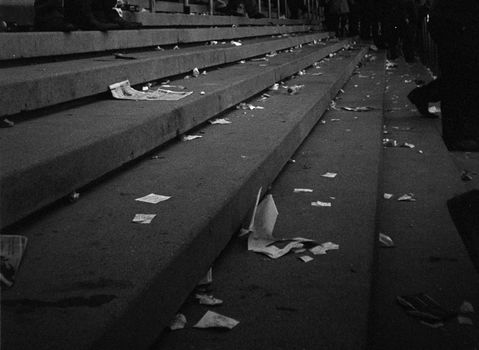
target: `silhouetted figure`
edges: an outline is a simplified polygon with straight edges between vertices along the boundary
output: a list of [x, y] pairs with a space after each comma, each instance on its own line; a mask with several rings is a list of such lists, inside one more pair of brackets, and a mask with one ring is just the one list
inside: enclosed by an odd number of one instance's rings
[[34, 26], [36, 30], [45, 31], [60, 31], [69, 32], [77, 29], [74, 25], [70, 23], [65, 20], [63, 11], [62, 0], [35, 0], [34, 5], [35, 14], [34, 19]]
[[346, 29], [347, 21], [350, 10], [348, 0], [326, 0], [326, 20], [327, 30], [334, 31], [337, 37], [342, 37], [346, 35]]
[[243, 4], [246, 12], [250, 18], [265, 18], [266, 16], [259, 12], [257, 4], [255, 0], [229, 0], [227, 6], [220, 11], [223, 13], [229, 15], [237, 16], [241, 16], [244, 14], [238, 13], [238, 8], [240, 4]]

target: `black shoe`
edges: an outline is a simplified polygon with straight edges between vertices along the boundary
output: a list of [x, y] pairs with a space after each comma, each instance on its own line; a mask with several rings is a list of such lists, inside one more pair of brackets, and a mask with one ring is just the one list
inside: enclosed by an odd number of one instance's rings
[[422, 99], [418, 96], [418, 88], [414, 88], [407, 96], [407, 97], [412, 104], [414, 104], [417, 109], [422, 116], [429, 118], [438, 118], [439, 116], [435, 114], [429, 112], [428, 107], [429, 105], [428, 101], [426, 101]]

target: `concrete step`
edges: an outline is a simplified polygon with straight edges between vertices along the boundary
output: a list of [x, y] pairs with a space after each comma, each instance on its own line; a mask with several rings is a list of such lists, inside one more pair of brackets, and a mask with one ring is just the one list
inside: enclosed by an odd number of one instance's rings
[[[187, 90], [196, 92], [186, 98], [178, 101], [122, 101], [109, 99], [55, 113], [18, 124], [13, 128], [3, 129], [0, 140], [2, 160], [0, 217], [2, 226], [8, 225], [45, 206], [170, 140], [184, 133], [212, 117], [269, 87], [278, 81], [293, 74], [343, 47], [348, 41], [342, 41], [324, 46], [320, 44], [309, 46], [271, 58], [267, 64], [263, 61], [238, 64], [211, 72], [197, 79], [181, 80], [172, 84], [186, 86]], [[204, 96], [198, 93], [204, 91]]]
[[[213, 265], [212, 295], [225, 301], [222, 306], [214, 308], [198, 304], [193, 295], [179, 311], [189, 320], [185, 330], [164, 333], [152, 349], [289, 349], [293, 350], [314, 349], [366, 349], [376, 237], [376, 210], [380, 177], [379, 171], [382, 154], [382, 137], [384, 78], [384, 55], [380, 54], [374, 62], [366, 62], [343, 88], [344, 92], [337, 101], [338, 106], [369, 106], [377, 109], [367, 112], [351, 112], [330, 109], [323, 117], [324, 124], [319, 123], [292, 157], [296, 162], [287, 164], [270, 188], [280, 213], [273, 233], [277, 237], [308, 237], [321, 243], [329, 241], [339, 244], [340, 248], [325, 255], [291, 254], [275, 260], [247, 251], [245, 239], [235, 237]], [[191, 328], [208, 309], [241, 321], [229, 333]], [[310, 203], [319, 200], [332, 203], [332, 208], [314, 208]], [[293, 193], [294, 188], [312, 188], [314, 193]], [[306, 264], [297, 258], [304, 255], [312, 256], [314, 260]], [[338, 177], [331, 179], [320, 176], [327, 172], [336, 172]]]
[[[380, 199], [378, 219], [379, 230], [392, 237], [396, 245], [394, 249], [379, 249], [373, 301], [374, 309], [372, 316], [371, 349], [438, 349], [473, 349], [479, 346], [478, 318], [476, 314], [464, 315], [473, 319], [473, 326], [459, 324], [455, 318], [439, 328], [431, 328], [408, 316], [395, 300], [397, 296], [426, 293], [447, 309], [458, 313], [459, 306], [466, 300], [477, 308], [479, 304], [479, 278], [448, 212], [446, 201], [454, 196], [466, 192], [466, 186], [461, 180], [461, 169], [457, 169], [441, 138], [440, 121], [421, 117], [405, 97], [415, 86], [414, 79], [430, 80], [423, 67], [410, 65], [403, 61], [399, 61], [397, 70], [389, 72], [387, 83], [385, 124], [389, 134], [384, 137], [414, 144], [416, 148], [385, 148], [384, 155], [382, 192], [396, 194], [395, 198], [388, 200]], [[398, 195], [413, 192], [416, 198], [416, 202], [397, 202]]]
[[[309, 73], [321, 71], [323, 75], [305, 75], [286, 83], [306, 85], [298, 95], [272, 93], [272, 97], [261, 103], [253, 99], [252, 104], [264, 106], [264, 110], [235, 110], [222, 116], [229, 117], [233, 124], [222, 126], [209, 125], [197, 131], [203, 138], [188, 142], [173, 142], [159, 150], [155, 159], [144, 159], [82, 194], [79, 202], [57, 208], [14, 228], [14, 233], [28, 236], [29, 244], [15, 286], [2, 292], [2, 349], [144, 349], [151, 345], [244, 221], [253, 204], [259, 187], [267, 188], [328, 107], [331, 98], [347, 80], [367, 50], [342, 50], [319, 69], [311, 69]], [[306, 65], [320, 57], [320, 49], [307, 47], [300, 52], [277, 58], [276, 67], [286, 60], [292, 72], [297, 71], [301, 61]], [[235, 77], [245, 73], [258, 75], [255, 87], [272, 85], [269, 76], [262, 75], [259, 68], [252, 64], [244, 73], [244, 64], [217, 73]], [[150, 192], [173, 197], [155, 206], [134, 201]], [[151, 225], [138, 225], [130, 222], [136, 213], [158, 213]], [[223, 98], [236, 99], [223, 83]], [[276, 81], [287, 76], [287, 69], [275, 72]], [[107, 157], [99, 154], [98, 161], [108, 161]], [[209, 83], [215, 82], [211, 73]], [[137, 111], [142, 105], [134, 104]]]
[[224, 45], [186, 47], [178, 50], [157, 51], [153, 48], [146, 51], [131, 53], [127, 55], [136, 58], [131, 60], [116, 59], [112, 54], [102, 56], [76, 59], [58, 62], [42, 63], [12, 67], [0, 68], [0, 91], [2, 91], [2, 100], [0, 100], [0, 116], [5, 116], [33, 110], [98, 94], [107, 92], [109, 84], [129, 79], [131, 84], [139, 84], [183, 73], [190, 73], [193, 68], [197, 67], [201, 69], [226, 64], [279, 50], [283, 50], [310, 42], [327, 38], [328, 33], [298, 33], [298, 35], [278, 38], [268, 38], [244, 40], [242, 46], [235, 46], [226, 41]]
[[309, 31], [318, 27], [299, 24], [291, 26], [273, 26], [221, 28], [172, 28], [128, 30], [114, 30], [106, 32], [92, 31], [77, 31], [69, 33], [55, 32], [34, 32], [0, 33], [0, 60], [13, 60], [53, 56], [74, 55], [107, 51], [181, 44], [202, 42], [214, 40], [223, 40], [284, 34]]

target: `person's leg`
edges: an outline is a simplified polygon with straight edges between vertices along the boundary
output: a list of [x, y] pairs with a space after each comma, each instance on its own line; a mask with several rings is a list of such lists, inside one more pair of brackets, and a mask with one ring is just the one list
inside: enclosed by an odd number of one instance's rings
[[73, 23], [83, 30], [97, 30], [104, 31], [121, 28], [118, 24], [113, 23], [103, 22], [94, 16], [94, 12], [100, 11], [103, 7], [103, 2], [96, 0], [64, 0], [65, 16], [67, 20]]
[[65, 21], [63, 11], [62, 0], [35, 0], [34, 5], [35, 14], [34, 21], [35, 29], [45, 31], [63, 31], [67, 32], [71, 31], [76, 30], [75, 26]]
[[414, 104], [422, 116], [432, 118], [437, 118], [437, 115], [433, 114], [428, 111], [429, 103], [433, 102], [437, 102], [441, 101], [441, 91], [442, 89], [441, 84], [441, 79], [439, 78], [432, 81], [427, 84], [420, 87], [415, 88], [407, 96], [410, 102]]

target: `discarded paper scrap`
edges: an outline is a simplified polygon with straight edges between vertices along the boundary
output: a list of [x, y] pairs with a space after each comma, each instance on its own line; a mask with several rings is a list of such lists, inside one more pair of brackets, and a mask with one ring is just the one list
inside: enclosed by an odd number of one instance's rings
[[330, 172], [326, 172], [326, 173], [321, 175], [322, 177], [331, 178], [335, 178], [337, 175], [337, 173]]
[[416, 201], [416, 200], [413, 193], [409, 193], [405, 194], [401, 196], [396, 200], [400, 201], [410, 201], [408, 202]]
[[223, 118], [219, 118], [221, 119], [209, 120], [210, 124], [215, 125], [221, 125], [232, 124], [232, 122], [227, 119]]
[[171, 198], [171, 196], [158, 195], [153, 193], [147, 195], [146, 196], [135, 199], [137, 201], [149, 203], [154, 204], [161, 203], [159, 202], [165, 201]]
[[159, 89], [151, 91], [139, 91], [131, 87], [129, 80], [126, 80], [121, 82], [116, 83], [109, 86], [113, 97], [117, 99], [134, 100], [155, 100], [174, 101], [179, 100], [193, 93], [184, 91], [183, 92], [167, 90], [163, 89]]
[[456, 314], [450, 311], [445, 309], [429, 296], [423, 293], [418, 294], [403, 296], [398, 296], [397, 299], [398, 303], [404, 308], [408, 315], [419, 319], [426, 322], [433, 324], [439, 322], [446, 321], [456, 316]]
[[384, 193], [383, 195], [384, 199], [387, 199], [388, 200], [392, 198], [393, 196], [393, 194], [388, 193]]
[[154, 218], [155, 218], [156, 214], [135, 214], [135, 216], [132, 221], [132, 222], [140, 224], [150, 224]]
[[294, 193], [312, 193], [313, 191], [313, 189], [303, 188], [295, 188], [294, 191]]
[[311, 202], [311, 205], [315, 207], [332, 207], [331, 202], [326, 202], [318, 201], [314, 201], [316, 202]]
[[392, 238], [385, 234], [381, 233], [379, 233], [379, 241], [382, 245], [384, 247], [388, 247], [390, 248], [395, 246], [393, 241]]
[[441, 109], [439, 107], [435, 106], [431, 106], [428, 108], [428, 112], [434, 114], [441, 113]]
[[326, 242], [309, 249], [309, 251], [315, 255], [322, 255], [326, 254], [328, 250], [337, 250], [339, 249], [339, 245], [331, 242]]
[[306, 256], [300, 256], [299, 259], [306, 263], [311, 261], [315, 259], [309, 256], [305, 255]]
[[261, 187], [258, 192], [256, 197], [255, 206], [253, 207], [253, 211], [251, 219], [249, 225], [247, 229], [243, 228], [241, 230], [239, 237], [241, 237], [249, 233], [253, 232], [254, 228], [254, 226], [255, 218], [259, 203], [261, 196], [262, 191], [262, 187]]
[[213, 295], [201, 294], [197, 294], [196, 293], [195, 298], [199, 300], [199, 304], [213, 306], [219, 305], [223, 304], [223, 301], [212, 296]]
[[372, 107], [366, 106], [350, 107], [345, 106], [341, 107], [343, 110], [357, 112], [364, 112], [374, 110], [374, 108]]
[[15, 276], [20, 264], [26, 248], [28, 240], [27, 237], [18, 235], [0, 235], [0, 282], [6, 286], [10, 287], [14, 284], [15, 280]]
[[180, 313], [178, 314], [177, 314], [173, 320], [170, 325], [170, 329], [173, 330], [183, 329], [185, 326], [187, 322], [185, 315], [184, 315]]
[[203, 317], [192, 327], [197, 328], [226, 328], [231, 329], [238, 325], [239, 321], [233, 319], [219, 314], [212, 311], [207, 311]]
[[182, 138], [183, 141], [191, 141], [199, 138], [203, 138], [202, 137], [201, 135], [184, 135]]

